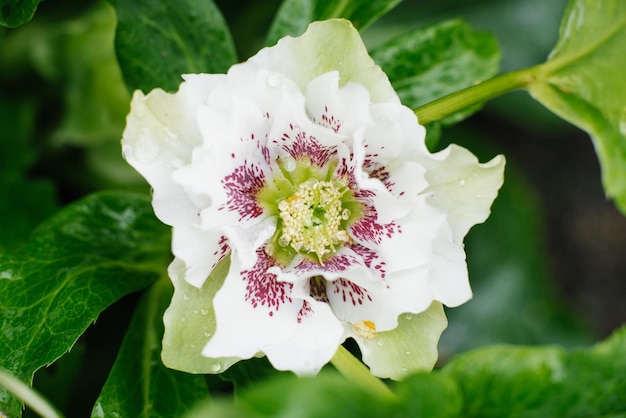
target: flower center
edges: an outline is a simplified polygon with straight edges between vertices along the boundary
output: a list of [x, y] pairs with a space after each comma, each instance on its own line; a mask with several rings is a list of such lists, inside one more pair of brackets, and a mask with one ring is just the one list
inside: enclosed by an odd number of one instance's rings
[[350, 217], [350, 210], [342, 206], [342, 195], [345, 193], [329, 181], [320, 181], [312, 178], [299, 185], [295, 193], [278, 204], [279, 215], [282, 220], [282, 233], [278, 240], [278, 244], [283, 247], [291, 246], [296, 252], [315, 254], [320, 262], [326, 254], [336, 251], [335, 246], [342, 244], [349, 240], [349, 236], [342, 226]]

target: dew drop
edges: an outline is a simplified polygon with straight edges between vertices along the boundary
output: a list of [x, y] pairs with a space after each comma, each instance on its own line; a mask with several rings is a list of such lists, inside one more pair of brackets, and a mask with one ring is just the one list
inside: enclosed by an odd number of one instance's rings
[[458, 185], [460, 186], [464, 186], [465, 184], [465, 179], [459, 179], [458, 181]]
[[483, 195], [479, 193], [474, 196], [477, 198], [481, 198], [482, 196]]
[[186, 322], [186, 317], [182, 316], [184, 317], [181, 317], [181, 322]]
[[195, 348], [195, 344], [190, 344], [190, 348], [193, 348], [191, 349]]
[[210, 337], [211, 335], [211, 333], [209, 332], [204, 332], [204, 336], [206, 337]]
[[376, 343], [378, 346], [382, 346], [384, 345], [384, 341], [379, 339], [379, 341], [378, 339]]
[[133, 155], [139, 162], [144, 163], [149, 163], [153, 161], [161, 152], [161, 148], [158, 141], [154, 138], [147, 128], [145, 128], [138, 133], [135, 144]]
[[406, 372], [408, 370], [407, 367], [403, 367], [400, 369], [404, 372]]
[[199, 310], [198, 309], [194, 309], [193, 312], [194, 314], [198, 314], [199, 312]]
[[296, 162], [293, 158], [289, 157], [288, 157], [283, 160], [282, 165], [285, 171], [289, 172], [293, 172], [296, 168]]
[[279, 85], [280, 83], [280, 76], [277, 74], [272, 74], [267, 78], [268, 83], [271, 87], [275, 87]]
[[282, 235], [278, 240], [279, 245], [282, 247], [287, 247], [289, 244], [290, 240], [288, 236], [284, 235]]
[[406, 351], [405, 354], [405, 355], [410, 356], [411, 354], [411, 352], [410, 351]]
[[186, 300], [184, 301], [189, 300], [189, 298], [188, 294], [184, 293], [186, 294], [183, 294], [183, 299]]
[[412, 314], [408, 313], [407, 313], [403, 315], [403, 318], [406, 320], [411, 320], [412, 318]]
[[218, 372], [220, 371], [222, 367], [221, 364], [217, 363], [216, 363], [211, 366], [211, 370], [214, 372]]
[[342, 219], [344, 220], [348, 220], [351, 214], [351, 212], [350, 210], [346, 208], [347, 209], [343, 209], [341, 216]]
[[206, 315], [208, 314], [208, 310], [203, 308], [204, 309], [200, 309], [202, 310], [200, 311], [202, 315]]

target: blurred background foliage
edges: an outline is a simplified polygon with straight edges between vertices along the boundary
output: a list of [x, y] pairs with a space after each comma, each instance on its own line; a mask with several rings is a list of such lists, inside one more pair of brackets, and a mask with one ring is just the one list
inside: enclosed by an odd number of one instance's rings
[[[450, 324], [440, 343], [441, 363], [462, 351], [491, 343], [558, 344], [568, 347], [587, 345], [606, 336], [626, 321], [626, 306], [621, 299], [626, 290], [626, 260], [621, 254], [626, 245], [626, 220], [604, 196], [597, 159], [588, 136], [547, 111], [521, 91], [490, 101], [481, 112], [455, 126], [444, 128], [439, 148], [452, 141], [469, 148], [484, 161], [501, 152], [508, 158], [505, 182], [487, 223], [475, 227], [465, 241], [475, 298], [463, 306], [448, 311]], [[114, 56], [113, 42], [115, 19], [111, 6], [100, 1], [55, 0], [41, 3], [33, 21], [15, 29], [0, 28], [0, 229], [11, 232], [0, 234], [0, 252], [21, 247], [32, 229], [60, 207], [93, 191], [109, 188], [147, 191], [147, 186], [122, 160], [119, 143], [130, 99]], [[362, 33], [370, 49], [408, 30], [460, 17], [477, 29], [494, 33], [502, 49], [502, 72], [542, 63], [554, 44], [566, 0], [406, 0]], [[69, 355], [36, 375], [34, 384], [70, 415], [83, 416], [92, 406], [110, 370], [137, 298], [130, 295], [106, 310]], [[276, 0], [216, 0], [231, 29], [241, 62], [262, 47], [268, 29], [280, 2]]]

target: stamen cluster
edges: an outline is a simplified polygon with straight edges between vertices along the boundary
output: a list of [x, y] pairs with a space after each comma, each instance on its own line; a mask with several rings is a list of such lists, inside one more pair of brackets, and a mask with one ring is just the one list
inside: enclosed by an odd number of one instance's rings
[[280, 219], [282, 220], [282, 233], [278, 240], [280, 246], [285, 247], [289, 245], [296, 251], [300, 253], [314, 253], [321, 262], [324, 256], [335, 251], [336, 246], [350, 240], [346, 231], [341, 224], [350, 218], [350, 210], [342, 207], [342, 191], [330, 181], [319, 181], [315, 179], [310, 179], [299, 185], [297, 191], [291, 196], [281, 201], [278, 206]]

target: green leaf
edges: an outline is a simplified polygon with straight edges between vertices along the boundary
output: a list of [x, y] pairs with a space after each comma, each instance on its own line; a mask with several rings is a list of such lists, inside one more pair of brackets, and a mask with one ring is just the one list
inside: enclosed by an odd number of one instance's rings
[[608, 196], [615, 199], [622, 212], [626, 214], [626, 99], [626, 78], [623, 73], [626, 66], [626, 54], [623, 49], [626, 42], [626, 2], [619, 0], [571, 0], [567, 8], [560, 29], [560, 37], [547, 62], [537, 68], [536, 80], [528, 86], [530, 93], [545, 106], [556, 114], [588, 132], [592, 138], [602, 167], [603, 185]]
[[[67, 207], [37, 229], [22, 254], [14, 256], [3, 254], [0, 258], [0, 365], [25, 382], [31, 384], [35, 370], [51, 363], [71, 349], [78, 338], [106, 307], [126, 294], [139, 290], [155, 280], [162, 272], [169, 257], [169, 234], [167, 228], [155, 219], [147, 197], [135, 194], [110, 192], [92, 195]], [[21, 403], [0, 390], [0, 404], [5, 414], [18, 417], [21, 412]]]
[[[414, 109], [423, 105], [489, 78], [498, 72], [501, 55], [495, 38], [492, 34], [474, 31], [467, 23], [457, 19], [448, 21], [411, 32], [393, 39], [371, 50], [371, 56], [389, 77], [403, 104]], [[444, 124], [455, 123], [475, 112], [479, 107], [473, 106], [446, 118]]]
[[42, 0], [0, 0], [0, 25], [12, 28], [19, 26], [31, 20], [39, 4]]
[[207, 396], [207, 386], [203, 376], [187, 374], [166, 368], [161, 361], [160, 350], [163, 331], [163, 314], [172, 294], [171, 284], [168, 278], [164, 277], [152, 286], [145, 294], [137, 307], [116, 361], [92, 412], [92, 417], [118, 416], [123, 417], [172, 417], [179, 416], [199, 401]]
[[212, 0], [185, 0], [174, 2], [163, 0], [138, 0], [134, 1], [110, 0], [116, 11], [118, 19], [116, 34], [116, 48], [122, 72], [129, 90], [141, 89], [146, 93], [157, 86], [168, 91], [176, 90], [181, 81], [181, 75], [189, 73], [224, 73], [237, 59], [230, 33], [220, 12]]
[[622, 329], [607, 340], [590, 349], [578, 349], [569, 353], [558, 347], [525, 347], [493, 346], [467, 353], [456, 358], [443, 369], [443, 373], [457, 380], [465, 401], [464, 410], [460, 416], [467, 417], [499, 417], [503, 416], [548, 417], [621, 416], [626, 408], [626, 329]]
[[239, 395], [234, 403], [232, 399], [218, 399], [210, 404], [202, 405], [185, 418], [190, 418], [214, 416], [227, 417], [336, 417], [340, 418], [349, 417], [382, 417], [391, 416], [395, 405], [392, 400], [384, 400], [371, 394], [359, 386], [354, 384], [337, 373], [329, 371], [323, 371], [316, 378], [298, 378], [292, 375], [284, 374], [258, 385], [248, 388]]
[[350, 20], [357, 29], [362, 30], [396, 6], [402, 0], [373, 0], [365, 2], [357, 0], [344, 0], [340, 1], [328, 0], [284, 0], [273, 22], [266, 39], [266, 45], [273, 45], [284, 36], [297, 36], [302, 34], [310, 22], [338, 18], [344, 18]]

